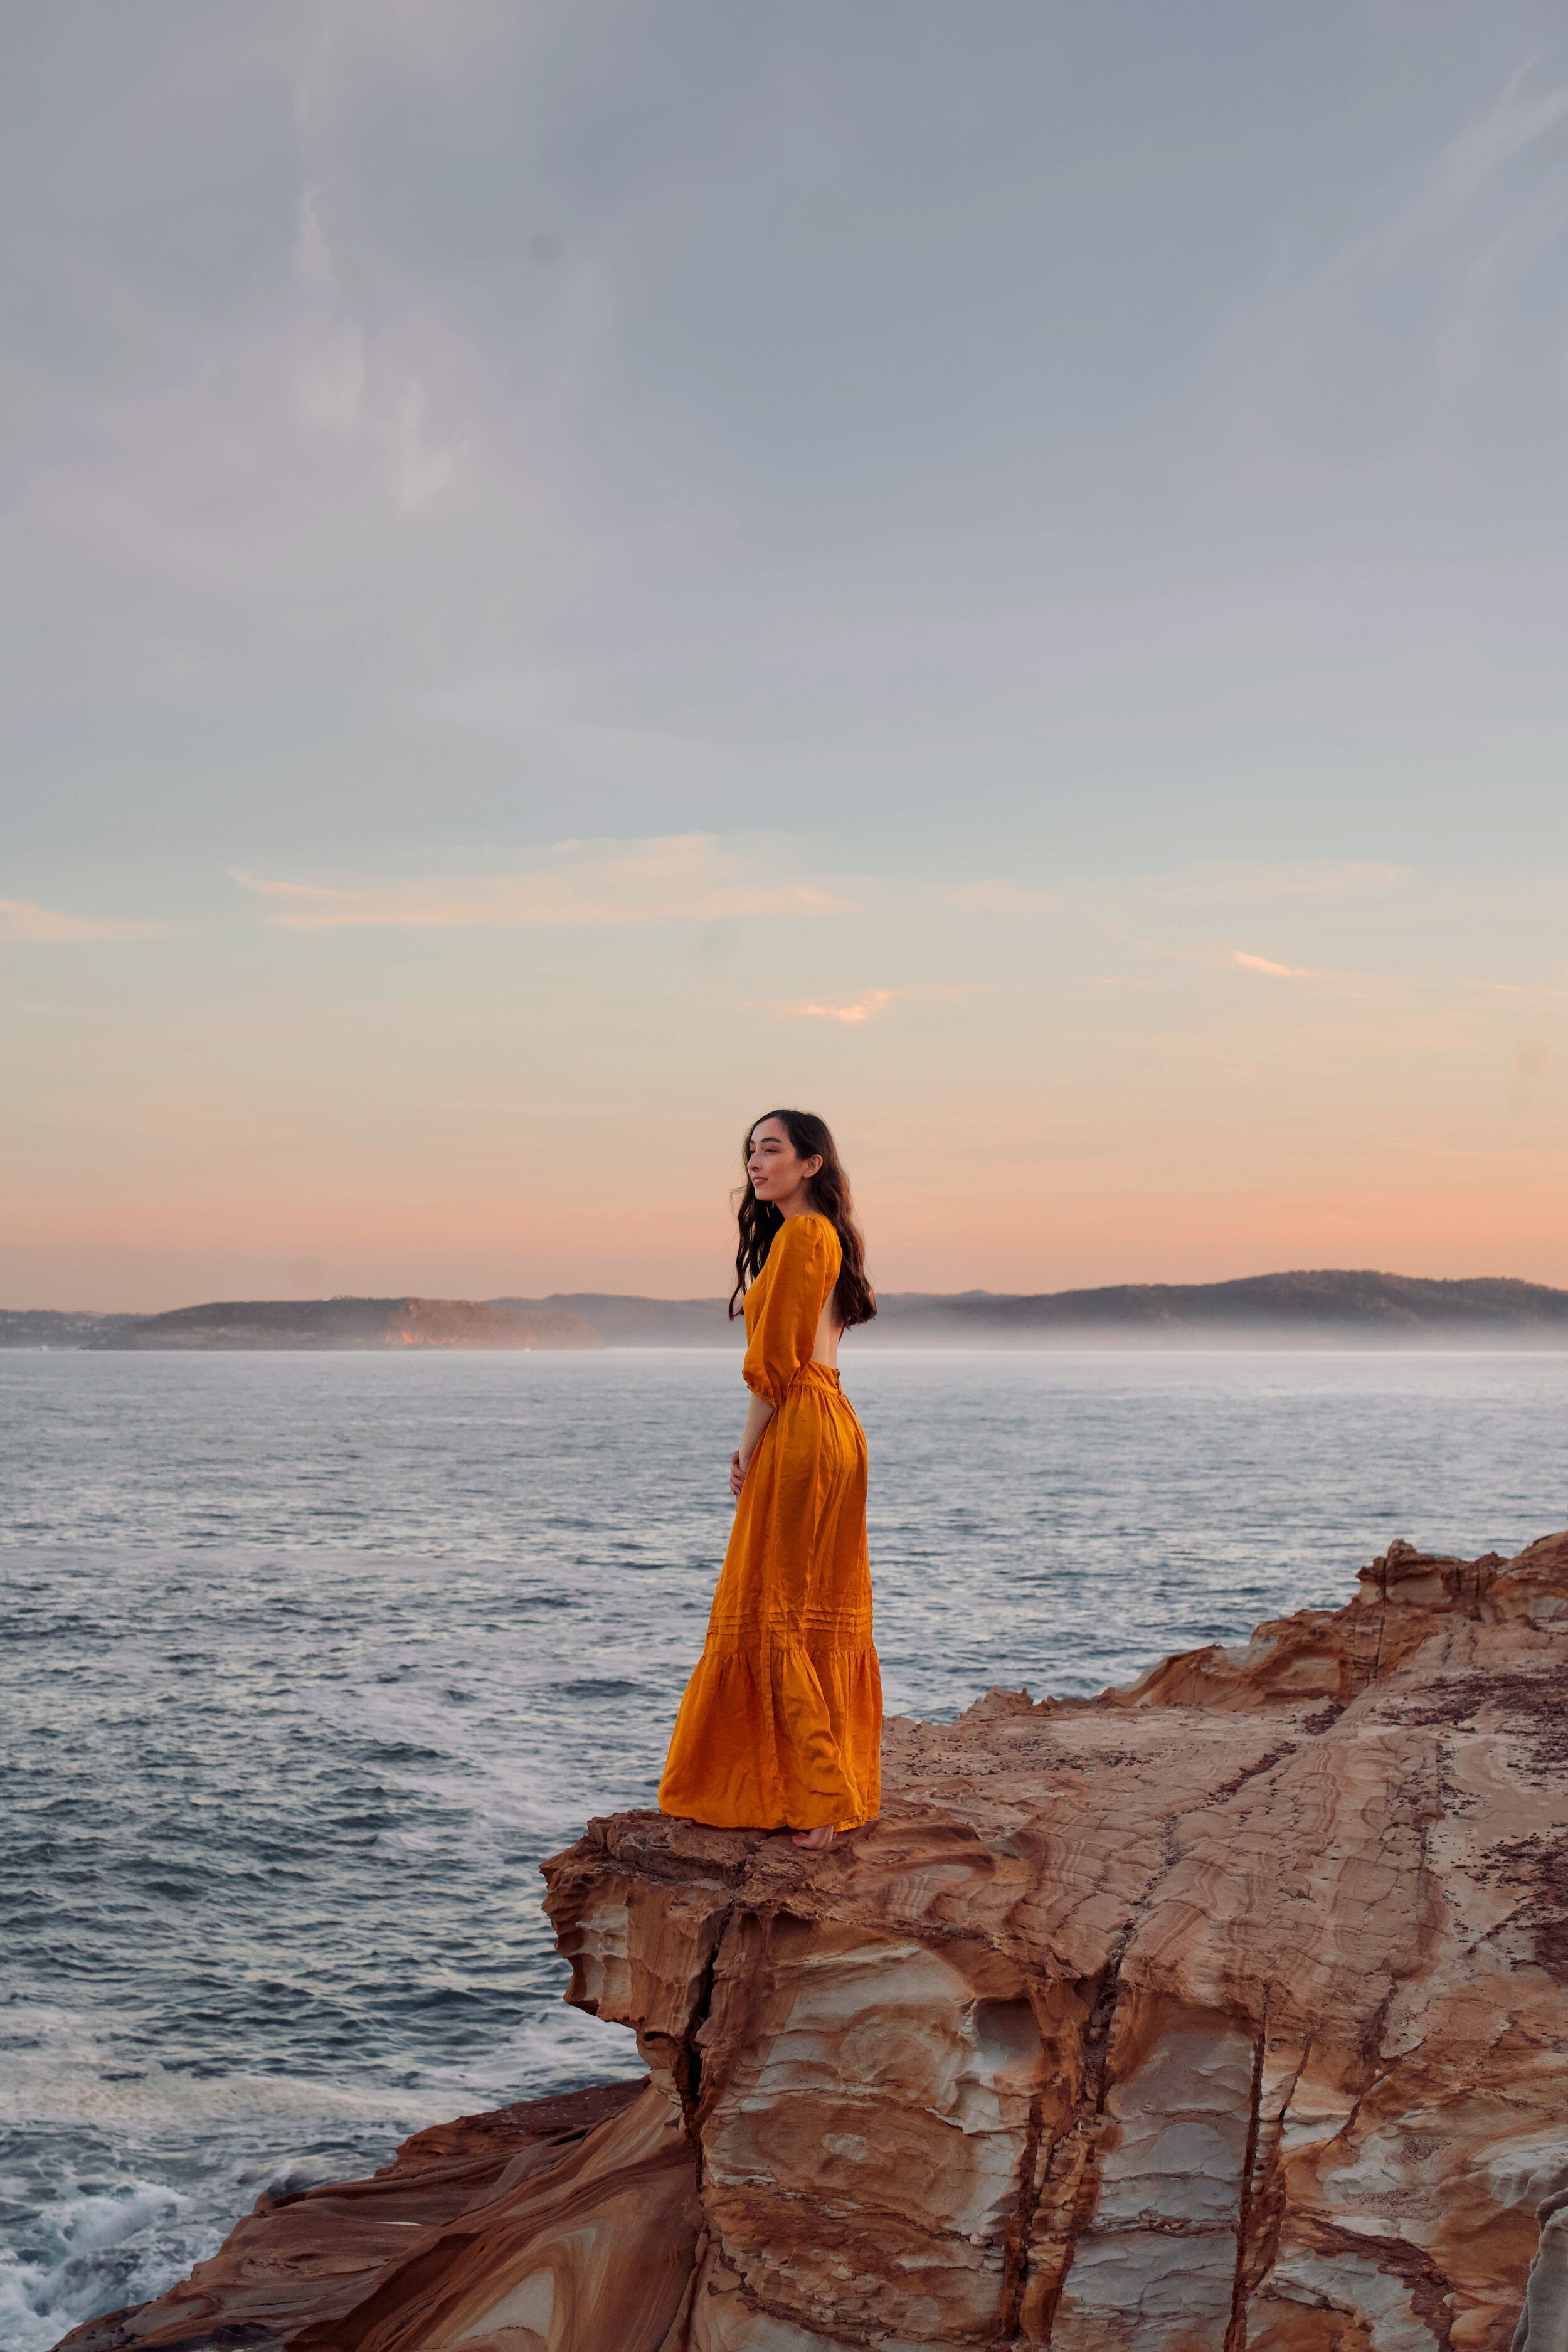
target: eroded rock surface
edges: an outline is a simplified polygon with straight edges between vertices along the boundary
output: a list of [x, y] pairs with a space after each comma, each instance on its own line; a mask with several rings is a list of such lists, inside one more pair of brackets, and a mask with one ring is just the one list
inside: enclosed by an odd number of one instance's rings
[[239, 2346], [300, 2352], [931, 2352], [1047, 2346], [1079, 2352], [1568, 2352], [1568, 1535], [1504, 1560], [1438, 1560], [1394, 1545], [1347, 1606], [1262, 1626], [1248, 1645], [1171, 1658], [1130, 1690], [1068, 1704], [994, 1691], [952, 1726], [889, 1725], [882, 1820], [825, 1854], [639, 1813], [609, 1818], [547, 1866], [548, 1901], [580, 2006], [636, 2028], [652, 2081], [423, 2133], [374, 2180], [261, 2203], [216, 2257], [158, 2303], [75, 2331], [70, 2352]]
[[1172, 1658], [1131, 1690], [1073, 1705], [994, 1692], [952, 1726], [890, 1725], [883, 1819], [826, 1856], [638, 1814], [608, 1819], [548, 1867], [551, 1907], [580, 2005], [637, 2028], [645, 2055], [699, 2147], [706, 2239], [683, 2346], [695, 2352], [1030, 2346], [1096, 2352], [1504, 2352], [1521, 2326], [1530, 2352], [1568, 2348], [1568, 1538], [1552, 1538], [1511, 1560], [1442, 1561], [1395, 1545], [1347, 1607], [1266, 1625], [1247, 1646]]

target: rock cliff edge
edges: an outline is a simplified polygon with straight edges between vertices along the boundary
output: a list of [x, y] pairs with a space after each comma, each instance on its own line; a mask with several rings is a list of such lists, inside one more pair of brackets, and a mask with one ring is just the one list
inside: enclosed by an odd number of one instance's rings
[[1568, 1535], [1503, 1559], [1439, 1559], [1394, 1544], [1347, 1606], [1264, 1625], [1247, 1645], [1170, 1658], [1130, 1689], [1069, 1704], [994, 1691], [952, 1726], [889, 1724], [883, 1818], [820, 1858], [773, 1841], [629, 1813], [603, 1821], [546, 1867], [548, 1903], [581, 2008], [636, 2027], [651, 2081], [421, 2134], [375, 2180], [261, 2204], [215, 2259], [159, 2303], [77, 2329], [71, 2352], [226, 2345], [351, 2352], [820, 2352], [1039, 2346], [1079, 2352], [1568, 2352]]

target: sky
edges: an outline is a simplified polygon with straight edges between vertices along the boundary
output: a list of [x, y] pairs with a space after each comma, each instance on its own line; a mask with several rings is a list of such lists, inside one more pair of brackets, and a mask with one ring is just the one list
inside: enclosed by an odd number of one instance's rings
[[1568, 38], [1560, 9], [1508, 0], [55, 0], [1, 18], [0, 1305], [145, 1310], [222, 1297], [721, 1290], [746, 1124], [779, 1102], [818, 1109], [837, 1131], [883, 1287], [1037, 1289], [1333, 1265], [1568, 1280]]

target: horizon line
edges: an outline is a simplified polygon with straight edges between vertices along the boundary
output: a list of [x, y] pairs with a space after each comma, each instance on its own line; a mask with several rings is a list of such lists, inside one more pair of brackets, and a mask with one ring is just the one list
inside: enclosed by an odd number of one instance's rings
[[[1388, 1267], [1316, 1266], [1274, 1267], [1256, 1273], [1186, 1282], [1150, 1279], [1068, 1286], [1055, 1290], [996, 1290], [975, 1285], [953, 1290], [886, 1289], [877, 1295], [886, 1302], [916, 1299], [935, 1304], [954, 1304], [968, 1300], [1018, 1301], [1102, 1297], [1113, 1293], [1215, 1291], [1266, 1281], [1335, 1277], [1414, 1284], [1450, 1290], [1476, 1284], [1498, 1284], [1568, 1298], [1568, 1287], [1513, 1275], [1492, 1273], [1445, 1276], [1402, 1273]], [[541, 1306], [556, 1300], [592, 1298], [667, 1307], [721, 1306], [728, 1303], [724, 1293], [671, 1295], [583, 1287], [532, 1294], [513, 1291], [464, 1298], [454, 1293], [421, 1292], [405, 1287], [387, 1290], [198, 1298], [174, 1307], [117, 1309], [0, 1306], [1, 1317], [45, 1316], [107, 1321], [137, 1321], [207, 1307], [308, 1306], [413, 1301], [484, 1306], [505, 1304]]]

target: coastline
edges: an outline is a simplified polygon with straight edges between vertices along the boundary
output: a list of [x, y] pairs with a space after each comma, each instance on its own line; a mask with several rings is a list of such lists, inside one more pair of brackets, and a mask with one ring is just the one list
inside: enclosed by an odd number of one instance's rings
[[636, 2029], [647, 2075], [609, 2090], [472, 2118], [416, 2137], [372, 2180], [265, 2196], [215, 2257], [154, 2303], [83, 2324], [58, 2352], [251, 2342], [281, 2351], [700, 2352], [999, 2341], [1077, 2352], [1199, 2352], [1328, 2343], [1316, 2321], [1414, 2347], [1560, 2341], [1568, 2148], [1561, 2126], [1568, 2028], [1568, 1533], [1468, 1562], [1391, 1544], [1348, 1603], [1258, 1625], [1247, 1643], [1172, 1655], [1130, 1686], [1065, 1705], [997, 1688], [948, 1726], [890, 1720], [884, 1816], [819, 1857], [773, 1840], [631, 1813], [600, 1821], [545, 1866], [548, 1906], [579, 2009]]

